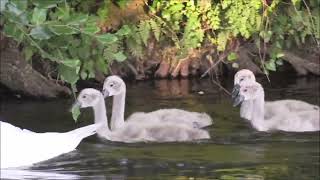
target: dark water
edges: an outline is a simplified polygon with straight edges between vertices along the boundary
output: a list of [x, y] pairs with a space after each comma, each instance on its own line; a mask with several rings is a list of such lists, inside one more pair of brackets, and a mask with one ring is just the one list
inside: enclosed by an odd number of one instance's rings
[[[77, 150], [38, 164], [27, 169], [11, 170], [2, 170], [0, 175], [4, 178], [21, 179], [109, 179], [115, 180], [130, 179], [170, 179], [183, 180], [206, 179], [223, 179], [227, 180], [240, 179], [286, 179], [299, 180], [320, 179], [320, 160], [319, 133], [290, 133], [280, 132], [264, 133], [253, 130], [247, 122], [239, 117], [239, 109], [231, 106], [230, 96], [208, 80], [177, 80], [169, 81], [165, 80], [133, 83], [128, 83], [126, 113], [128, 115], [136, 111], [150, 111], [162, 108], [177, 108], [208, 113], [214, 118], [214, 125], [208, 129], [212, 137], [211, 140], [205, 141], [185, 143], [145, 143], [131, 144], [117, 143], [101, 140], [94, 136], [86, 139], [80, 144]], [[55, 131], [62, 132], [92, 123], [93, 118], [91, 109], [82, 111], [80, 123], [75, 124], [68, 111], [73, 100], [37, 101], [38, 102], [27, 101], [8, 100], [1, 103], [1, 116], [14, 125], [38, 132]], [[271, 84], [263, 78], [257, 79], [264, 85], [266, 93], [266, 100], [293, 98], [302, 100], [319, 105], [319, 78], [291, 78], [278, 76], [272, 79]], [[232, 87], [232, 79], [221, 83], [229, 92]], [[197, 94], [203, 90], [204, 95]], [[108, 105], [110, 113], [110, 99]]]

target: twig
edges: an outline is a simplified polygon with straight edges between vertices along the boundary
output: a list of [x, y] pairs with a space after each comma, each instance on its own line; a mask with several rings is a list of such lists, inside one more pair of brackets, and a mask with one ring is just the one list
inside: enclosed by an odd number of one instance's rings
[[214, 84], [215, 84], [226, 93], [229, 95], [231, 95], [231, 94], [228, 90], [223, 87], [216, 81], [212, 78], [211, 79]]
[[203, 73], [200, 78], [201, 79], [207, 75], [214, 67], [226, 58], [226, 54], [222, 54], [217, 62], [209, 68], [208, 69], [208, 70]]

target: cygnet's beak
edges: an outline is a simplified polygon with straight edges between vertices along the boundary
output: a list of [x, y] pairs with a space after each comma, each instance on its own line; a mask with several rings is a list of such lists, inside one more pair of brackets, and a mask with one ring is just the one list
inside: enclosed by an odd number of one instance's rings
[[238, 96], [236, 96], [233, 100], [233, 107], [235, 107], [242, 103], [244, 100], [245, 99], [243, 95], [238, 94]]
[[110, 94], [108, 90], [107, 89], [103, 89], [102, 92], [102, 93], [104, 97], [105, 98], [109, 96]]
[[232, 99], [236, 98], [238, 96], [240, 89], [240, 85], [239, 84], [235, 84], [232, 91], [231, 96], [232, 94]]

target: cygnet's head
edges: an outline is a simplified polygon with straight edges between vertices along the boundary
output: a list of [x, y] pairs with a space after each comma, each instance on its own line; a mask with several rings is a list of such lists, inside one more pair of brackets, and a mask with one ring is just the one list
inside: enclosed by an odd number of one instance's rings
[[260, 93], [263, 93], [263, 89], [260, 83], [256, 82], [249, 82], [247, 81], [242, 83], [240, 88], [239, 91], [238, 95], [234, 98], [233, 106], [236, 106], [240, 104], [244, 101], [253, 100], [257, 98], [258, 96], [263, 95]]
[[118, 95], [122, 93], [125, 93], [126, 89], [126, 86], [124, 82], [119, 76], [113, 75], [111, 76], [109, 76], [105, 79], [103, 87], [103, 91], [102, 92], [104, 97], [113, 96]]
[[247, 69], [243, 69], [239, 71], [235, 74], [234, 79], [234, 87], [232, 91], [232, 98], [235, 98], [239, 92], [240, 87], [242, 84], [243, 83], [248, 81], [249, 82], [254, 82], [256, 81], [255, 76], [253, 72]]
[[80, 107], [81, 108], [92, 107], [96, 106], [101, 99], [103, 99], [103, 96], [100, 91], [97, 90], [92, 88], [85, 88], [87, 89], [83, 89], [78, 96], [75, 104], [73, 105], [76, 105]]

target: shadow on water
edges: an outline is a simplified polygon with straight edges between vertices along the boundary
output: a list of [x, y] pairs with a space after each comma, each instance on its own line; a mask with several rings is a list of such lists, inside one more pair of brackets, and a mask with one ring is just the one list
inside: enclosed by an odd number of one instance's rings
[[[264, 133], [253, 130], [247, 122], [239, 117], [239, 109], [231, 106], [230, 97], [208, 80], [184, 79], [182, 80], [164, 80], [128, 83], [126, 110], [126, 116], [137, 111], [150, 111], [162, 108], [178, 108], [195, 111], [206, 112], [214, 118], [214, 125], [208, 128], [212, 137], [211, 140], [186, 143], [146, 143], [128, 144], [111, 142], [99, 139], [95, 136], [88, 138], [81, 143], [77, 150], [27, 168], [8, 170], [1, 170], [1, 178], [16, 179], [111, 179], [117, 180], [128, 179], [244, 179], [319, 179], [320, 158], [319, 133], [290, 133], [282, 132]], [[10, 100], [1, 103], [1, 116], [14, 125], [38, 132], [55, 131], [63, 132], [92, 123], [92, 110], [86, 109], [82, 111], [80, 123], [75, 124], [72, 119], [69, 110], [72, 100], [58, 100], [46, 102], [39, 102]], [[319, 78], [273, 78], [270, 83], [263, 77], [257, 79], [264, 85], [266, 93], [266, 100], [273, 100], [289, 98], [299, 99], [319, 105]], [[229, 91], [232, 87], [232, 80], [227, 80], [221, 84]], [[111, 111], [111, 100], [108, 100], [107, 105], [109, 114]]]

